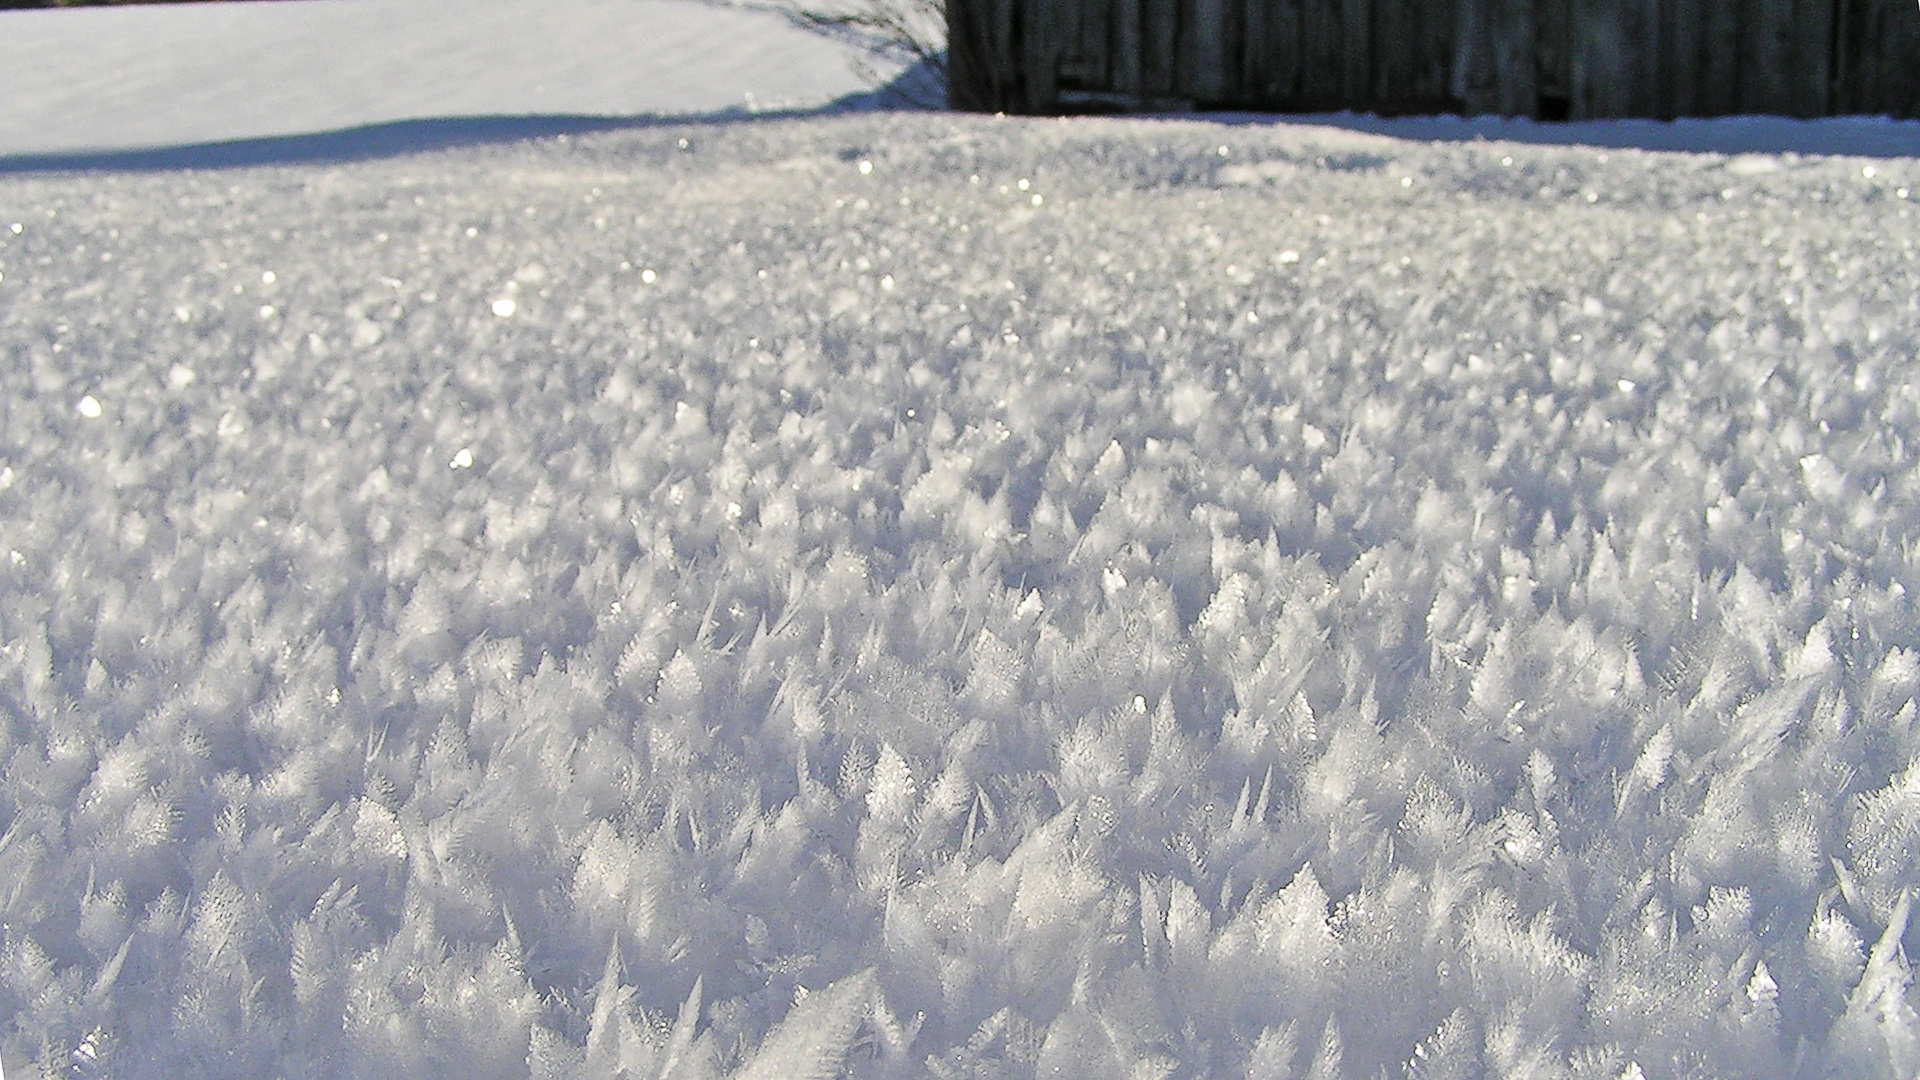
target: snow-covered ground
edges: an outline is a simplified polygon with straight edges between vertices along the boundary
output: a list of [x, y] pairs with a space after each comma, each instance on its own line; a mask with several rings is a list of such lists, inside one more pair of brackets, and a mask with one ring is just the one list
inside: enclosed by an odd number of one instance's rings
[[219, 3], [0, 12], [8, 68], [0, 93], [0, 156], [99, 153], [305, 135], [412, 121], [680, 116], [815, 108], [868, 89], [849, 62], [866, 58], [847, 43], [809, 32], [770, 10], [673, 0], [306, 0], [274, 3]]
[[0, 1060], [81, 1077], [1077, 1077], [1910, 1077], [1920, 1062], [1908, 897], [1920, 878], [1920, 392], [1912, 378], [1920, 319], [1919, 165], [1910, 124], [1725, 122], [1685, 153], [1584, 145], [1677, 128], [1420, 122], [1245, 123], [1244, 118], [1062, 121], [874, 113], [663, 123], [537, 140], [243, 168], [0, 174]]

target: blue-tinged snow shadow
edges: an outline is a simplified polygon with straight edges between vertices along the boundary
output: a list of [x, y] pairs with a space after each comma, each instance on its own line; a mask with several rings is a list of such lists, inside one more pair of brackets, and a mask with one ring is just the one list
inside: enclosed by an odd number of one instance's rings
[[944, 75], [936, 63], [923, 62], [907, 67], [885, 84], [811, 108], [755, 111], [734, 107], [716, 112], [622, 116], [545, 115], [508, 115], [408, 119], [327, 131], [149, 148], [0, 155], [0, 175], [100, 171], [150, 172], [198, 169], [209, 170], [304, 164], [342, 164], [455, 149], [555, 137], [688, 124], [720, 124], [763, 121], [852, 112], [942, 109], [946, 102]]
[[602, 117], [561, 115], [459, 117], [403, 120], [316, 133], [263, 137], [169, 147], [0, 156], [0, 175], [89, 171], [163, 171], [205, 169], [226, 169], [299, 164], [341, 164], [485, 145], [686, 123], [711, 123], [801, 115], [790, 113], [732, 111], [690, 116]]
[[1437, 142], [1501, 141], [1528, 144], [1675, 152], [1734, 154], [1787, 154], [1889, 158], [1920, 157], [1920, 122], [1875, 116], [1854, 116], [1807, 120], [1768, 116], [1742, 116], [1706, 119], [1539, 122], [1524, 118], [1439, 116], [1385, 117], [1347, 112], [1309, 115], [1236, 113], [1172, 114], [1184, 118], [1199, 118], [1230, 125], [1317, 125], [1414, 141]]

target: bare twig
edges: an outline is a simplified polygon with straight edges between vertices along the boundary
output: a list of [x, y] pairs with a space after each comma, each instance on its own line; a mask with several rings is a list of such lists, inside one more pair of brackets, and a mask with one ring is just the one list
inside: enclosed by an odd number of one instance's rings
[[[899, 62], [908, 68], [922, 66], [932, 69], [943, 84], [946, 76], [946, 0], [778, 0], [777, 7], [801, 24], [820, 31], [853, 38], [874, 58]], [[876, 63], [866, 62], [855, 65], [860, 76], [877, 86], [884, 80]]]

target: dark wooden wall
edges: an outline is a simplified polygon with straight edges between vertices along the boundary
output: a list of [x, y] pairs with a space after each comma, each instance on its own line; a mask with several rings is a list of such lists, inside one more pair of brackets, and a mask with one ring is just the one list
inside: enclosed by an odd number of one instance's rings
[[948, 0], [950, 101], [959, 109], [1024, 113], [1212, 108], [1291, 112], [1349, 109], [1383, 113], [1490, 113], [1550, 119], [1768, 114], [1801, 117], [1855, 114], [1920, 115], [1920, 7], [1915, 0]]

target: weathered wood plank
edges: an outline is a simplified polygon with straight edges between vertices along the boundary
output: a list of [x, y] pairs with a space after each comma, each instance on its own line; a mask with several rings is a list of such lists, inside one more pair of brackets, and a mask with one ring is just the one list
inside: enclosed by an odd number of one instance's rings
[[1791, 0], [1742, 0], [1743, 14], [1739, 27], [1740, 47], [1739, 81], [1735, 104], [1736, 110], [1742, 113], [1777, 114], [1784, 112], [1785, 91], [1782, 67], [1786, 46], [1785, 36], [1792, 32]]
[[1055, 111], [1063, 90], [1160, 108], [1183, 100], [1235, 108], [1494, 111], [1511, 115], [1664, 117], [1764, 112], [1807, 117], [1868, 111], [1920, 116], [1920, 9], [1910, 0], [953, 0], [948, 4], [950, 97], [958, 109]]
[[1106, 0], [1090, 4], [1084, 0], [1070, 0], [1064, 6], [1063, 47], [1058, 74], [1060, 90], [1083, 90], [1105, 86], [1108, 81], [1106, 66], [1108, 59], [1106, 23], [1110, 5]]
[[1851, 47], [1855, 71], [1848, 74], [1856, 111], [1910, 117], [1920, 113], [1920, 29], [1920, 8], [1902, 0], [1854, 0], [1863, 10], [1859, 20], [1863, 30]]
[[1832, 22], [1834, 5], [1832, 0], [1795, 0], [1793, 18], [1794, 22], [1788, 66], [1790, 115], [1808, 117], [1826, 115], [1831, 97]]
[[1180, 14], [1178, 0], [1142, 0], [1141, 41], [1141, 80], [1143, 97], [1150, 103], [1164, 101], [1175, 96], [1176, 50], [1179, 34]]
[[1920, 62], [1915, 62], [1920, 56], [1920, 5], [1894, 2], [1885, 7], [1888, 23], [1887, 32], [1880, 38], [1883, 51], [1884, 111], [1896, 117], [1920, 118]]
[[1741, 25], [1743, 13], [1737, 5], [1720, 0], [1707, 0], [1700, 8], [1704, 16], [1700, 41], [1697, 110], [1700, 115], [1715, 116], [1738, 112], [1741, 62]]
[[1280, 108], [1289, 99], [1298, 63], [1298, 12], [1295, 0], [1250, 0], [1241, 7], [1241, 50], [1238, 80], [1247, 101], [1264, 108]]
[[1829, 59], [1829, 107], [1835, 114], [1844, 114], [1850, 111], [1852, 92], [1850, 81], [1850, 70], [1853, 60], [1852, 30], [1849, 6], [1844, 0], [1834, 0]]
[[1371, 87], [1374, 106], [1384, 113], [1405, 112], [1411, 93], [1411, 39], [1406, 0], [1373, 0], [1370, 27]]
[[1184, 21], [1181, 57], [1182, 77], [1179, 81], [1182, 96], [1197, 102], [1214, 104], [1226, 100], [1229, 88], [1229, 43], [1227, 37], [1231, 23], [1228, 7], [1230, 0], [1185, 0], [1188, 14]]
[[1261, 0], [1253, 0], [1238, 6], [1238, 34], [1239, 46], [1233, 80], [1240, 101], [1251, 103], [1270, 103], [1274, 96], [1271, 88], [1273, 43], [1266, 24], [1274, 17], [1277, 4]]
[[1664, 67], [1663, 91], [1666, 102], [1660, 115], [1667, 119], [1701, 114], [1705, 106], [1702, 84], [1706, 43], [1706, 17], [1704, 3], [1714, 0], [1675, 0], [1666, 6], [1663, 26], [1661, 55]]
[[1026, 0], [1021, 5], [1025, 18], [1017, 21], [1017, 53], [1021, 58], [1021, 87], [1024, 92], [1018, 111], [1025, 113], [1051, 112], [1059, 108], [1058, 75], [1061, 52], [1062, 8], [1074, 0]]
[[1414, 94], [1421, 112], [1456, 111], [1461, 107], [1458, 97], [1452, 93], [1451, 69], [1456, 22], [1459, 6], [1458, 0], [1428, 0], [1414, 6], [1416, 45], [1414, 76]]
[[1495, 91], [1494, 51], [1486, 5], [1475, 0], [1466, 0], [1459, 5], [1455, 22], [1449, 89], [1464, 113], [1471, 116], [1497, 111], [1498, 103]]
[[1300, 87], [1294, 106], [1305, 110], [1335, 109], [1344, 91], [1344, 61], [1343, 0], [1300, 0], [1301, 50]]
[[1112, 56], [1108, 66], [1111, 80], [1109, 89], [1114, 93], [1137, 100], [1142, 93], [1141, 73], [1142, 41], [1140, 0], [1113, 0], [1113, 12], [1110, 41]]
[[[1564, 73], [1552, 71], [1550, 63], [1558, 57], [1558, 49], [1545, 44], [1558, 20], [1542, 18], [1541, 91], [1540, 115], [1544, 119], [1589, 119], [1617, 115], [1620, 104], [1617, 99], [1624, 76], [1624, 52], [1627, 43], [1621, 39], [1621, 26], [1615, 10], [1604, 9], [1598, 0], [1577, 0], [1565, 23], [1567, 36]], [[1551, 103], [1556, 99], [1563, 103], [1558, 108]]]
[[1046, 6], [1050, 10], [1053, 21], [1053, 32], [1058, 43], [1058, 55], [1054, 63], [1053, 79], [1056, 86], [1060, 85], [1064, 75], [1081, 65], [1081, 26], [1086, 17], [1086, 10], [1090, 5], [1083, 0], [1051, 0]]
[[1251, 44], [1247, 36], [1248, 7], [1253, 6], [1264, 6], [1272, 0], [1226, 0], [1222, 14], [1225, 24], [1222, 35], [1222, 62], [1224, 81], [1227, 88], [1219, 103], [1233, 107], [1241, 107], [1253, 97], [1253, 84], [1247, 80], [1247, 53]]
[[1340, 101], [1344, 107], [1362, 111], [1373, 106], [1370, 81], [1371, 76], [1372, 44], [1370, 29], [1372, 3], [1368, 0], [1343, 0], [1340, 9], [1342, 18], [1340, 59], [1342, 64]]
[[1491, 38], [1493, 45], [1495, 111], [1512, 116], [1532, 116], [1537, 109], [1537, 77], [1538, 63], [1535, 51], [1535, 23], [1533, 7], [1529, 0], [1491, 0], [1492, 13]]
[[1573, 70], [1574, 0], [1534, 0], [1536, 79], [1534, 113], [1538, 118], [1550, 120], [1569, 118], [1574, 89]]
[[1184, 83], [1188, 88], [1183, 95], [1201, 105], [1212, 106], [1221, 103], [1232, 91], [1231, 67], [1237, 66], [1232, 57], [1231, 24], [1233, 17], [1232, 0], [1187, 0], [1189, 16], [1184, 28], [1186, 45]]
[[1306, 54], [1305, 14], [1302, 0], [1276, 0], [1277, 15], [1270, 26], [1273, 44], [1273, 98], [1276, 104], [1298, 102], [1301, 97]]
[[1627, 84], [1620, 96], [1623, 106], [1620, 117], [1644, 117], [1657, 110], [1663, 92], [1660, 85], [1662, 77], [1660, 59], [1662, 24], [1660, 12], [1661, 0], [1619, 0], [1623, 9], [1621, 32], [1630, 53], [1624, 65]]
[[996, 22], [1002, 0], [955, 0], [947, 10], [949, 53], [949, 102], [954, 108], [972, 111], [994, 111], [1005, 107], [1000, 90], [1009, 60], [997, 47], [999, 43]]

